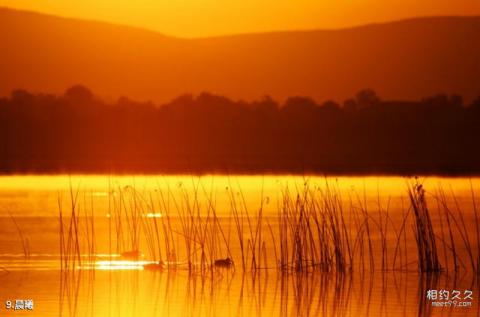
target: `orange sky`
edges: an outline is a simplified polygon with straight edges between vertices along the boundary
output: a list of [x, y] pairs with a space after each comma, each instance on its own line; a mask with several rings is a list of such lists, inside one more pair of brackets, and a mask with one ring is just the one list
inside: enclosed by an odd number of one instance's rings
[[165, 34], [183, 37], [194, 37], [238, 33], [260, 32], [264, 31], [321, 28], [336, 28], [374, 22], [379, 22], [419, 16], [442, 15], [480, 15], [480, 0], [325, 0], [176, 0], [68, 0], [64, 1], [54, 0], [0, 0], [0, 6], [32, 10], [64, 16], [99, 20], [142, 27], [159, 31]]

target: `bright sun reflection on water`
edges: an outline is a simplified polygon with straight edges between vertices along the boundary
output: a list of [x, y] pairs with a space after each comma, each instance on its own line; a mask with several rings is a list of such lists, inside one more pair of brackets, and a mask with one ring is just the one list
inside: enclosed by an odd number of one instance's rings
[[160, 213], [147, 213], [145, 216], [148, 218], [161, 218], [162, 216], [162, 214]]
[[106, 260], [104, 261], [96, 261], [94, 265], [94, 267], [90, 267], [90, 268], [94, 268], [100, 270], [143, 270], [145, 265], [153, 263], [149, 261], [144, 261], [122, 260]]

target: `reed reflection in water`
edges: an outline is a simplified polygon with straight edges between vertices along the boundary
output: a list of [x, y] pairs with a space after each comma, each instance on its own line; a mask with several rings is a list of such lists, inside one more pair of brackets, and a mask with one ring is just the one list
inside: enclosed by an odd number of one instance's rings
[[316, 273], [304, 274], [281, 274], [263, 271], [254, 274], [242, 273], [221, 269], [213, 275], [208, 276], [193, 274], [183, 271], [172, 271], [164, 272], [139, 270], [135, 271], [73, 271], [66, 275], [62, 275], [59, 303], [59, 315], [72, 316], [388, 316], [477, 316], [479, 312], [477, 304], [470, 308], [434, 308], [424, 300], [427, 289], [446, 288], [477, 288], [473, 279], [465, 277], [450, 279], [444, 275], [434, 274], [383, 273], [365, 276], [346, 274]]

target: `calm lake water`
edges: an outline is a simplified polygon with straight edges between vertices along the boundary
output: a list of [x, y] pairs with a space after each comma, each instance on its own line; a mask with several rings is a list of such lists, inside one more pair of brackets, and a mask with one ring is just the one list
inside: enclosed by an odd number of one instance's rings
[[[58, 176], [0, 176], [0, 298], [3, 302], [0, 315], [69, 316], [417, 316], [478, 316], [478, 280], [469, 263], [479, 257], [474, 209], [480, 205], [480, 179], [425, 177], [415, 181], [422, 184], [436, 239], [442, 272], [438, 274], [419, 274], [415, 226], [408, 189], [415, 180], [399, 177], [378, 177], [222, 176]], [[295, 213], [310, 207], [342, 214], [342, 250], [349, 250], [352, 264], [350, 269], [340, 273], [336, 270], [299, 272], [278, 270], [281, 254], [281, 210]], [[471, 290], [473, 299], [455, 300], [466, 307], [455, 307], [452, 302], [446, 307], [435, 307], [436, 303], [449, 301], [431, 298], [429, 291], [460, 291], [462, 299]], [[16, 299], [32, 299], [34, 304], [33, 311], [7, 309], [7, 300], [14, 305]], [[201, 264], [230, 257], [235, 266], [202, 268]], [[77, 219], [76, 240], [68, 240], [73, 205]], [[67, 248], [73, 270], [60, 269]], [[151, 271], [146, 264], [159, 262], [176, 264]], [[295, 258], [295, 245], [286, 243], [288, 259]], [[336, 239], [328, 232], [325, 237], [328, 250], [336, 250], [330, 243]], [[458, 257], [457, 270], [453, 270], [452, 245]], [[316, 243], [321, 243], [319, 233], [312, 236]], [[60, 209], [62, 213], [63, 235], [60, 229]], [[125, 253], [139, 251], [133, 259]], [[195, 270], [188, 269], [188, 262], [194, 263]], [[73, 246], [75, 241], [80, 245], [77, 251]], [[286, 223], [287, 232], [294, 225]], [[304, 200], [305, 192], [312, 196]], [[451, 222], [449, 235], [447, 221]]]

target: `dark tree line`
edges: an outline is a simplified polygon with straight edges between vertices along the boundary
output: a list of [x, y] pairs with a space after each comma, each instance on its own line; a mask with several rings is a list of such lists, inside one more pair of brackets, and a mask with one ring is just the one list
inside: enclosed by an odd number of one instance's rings
[[282, 105], [267, 97], [261, 100], [247, 103], [205, 93], [198, 96], [184, 95], [162, 106], [156, 106], [151, 103], [138, 103], [122, 97], [114, 104], [108, 104], [98, 99], [87, 89], [81, 86], [73, 86], [62, 96], [32, 94], [23, 90], [16, 90], [7, 98], [0, 99], [0, 173], [46, 172], [99, 172], [103, 173], [126, 172], [169, 173], [180, 172], [193, 173], [216, 172], [242, 173], [291, 172], [339, 173], [440, 174], [471, 174], [480, 172], [480, 98], [466, 106], [460, 96], [439, 95], [419, 101], [381, 101], [373, 91], [365, 90], [340, 105], [330, 100], [320, 105], [311, 99], [303, 97], [291, 97]]

